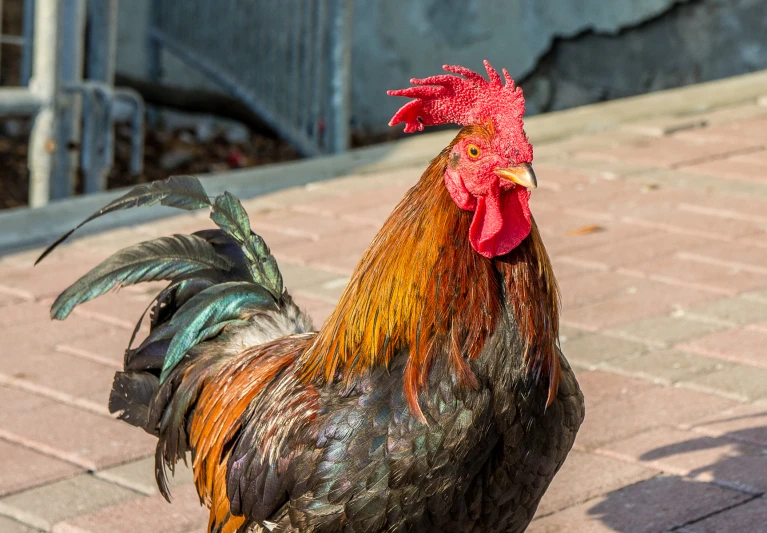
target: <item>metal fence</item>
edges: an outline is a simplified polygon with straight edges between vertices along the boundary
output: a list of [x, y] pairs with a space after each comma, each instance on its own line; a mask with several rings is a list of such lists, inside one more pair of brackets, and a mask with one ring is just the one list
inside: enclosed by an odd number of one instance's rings
[[137, 174], [142, 171], [144, 103], [140, 96], [133, 91], [113, 88], [115, 63], [117, 0], [24, 0], [23, 36], [3, 36], [3, 41], [23, 46], [20, 81], [24, 85], [16, 87], [0, 87], [0, 116], [34, 116], [34, 123], [30, 137], [28, 155], [30, 175], [29, 206], [34, 207], [45, 205], [50, 200], [73, 195], [78, 169], [82, 169], [85, 193], [105, 189], [107, 175], [114, 159], [113, 140], [115, 120], [127, 120], [133, 124], [131, 171]]
[[161, 77], [161, 50], [165, 49], [219, 84], [247, 105], [304, 155], [343, 151], [349, 146], [349, 71], [350, 61], [352, 0], [153, 0], [150, 34], [150, 76], [158, 82]]

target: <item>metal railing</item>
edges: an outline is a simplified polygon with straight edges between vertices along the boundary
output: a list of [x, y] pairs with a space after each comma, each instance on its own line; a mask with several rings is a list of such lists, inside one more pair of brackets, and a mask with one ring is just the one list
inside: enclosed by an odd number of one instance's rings
[[[24, 36], [11, 36], [13, 41], [23, 46], [21, 79], [28, 86], [14, 87], [0, 87], [0, 116], [34, 116], [34, 123], [29, 141], [28, 160], [30, 175], [29, 206], [39, 207], [54, 199], [64, 198], [73, 194], [78, 167], [83, 171], [85, 193], [105, 189], [107, 175], [114, 159], [113, 134], [115, 120], [128, 120], [133, 124], [131, 171], [138, 174], [142, 171], [143, 129], [144, 103], [135, 92], [113, 88], [116, 33], [117, 0], [24, 0]], [[86, 16], [91, 20], [86, 33]]]
[[165, 49], [210, 78], [243, 102], [306, 156], [346, 150], [349, 144], [349, 73], [350, 61], [352, 0], [153, 0], [148, 63], [151, 77], [158, 82], [161, 77], [161, 50]]

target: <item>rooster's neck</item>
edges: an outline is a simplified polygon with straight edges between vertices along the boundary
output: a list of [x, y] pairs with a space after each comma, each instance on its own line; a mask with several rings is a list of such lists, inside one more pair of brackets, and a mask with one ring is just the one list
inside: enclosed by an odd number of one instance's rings
[[[394, 357], [406, 350], [408, 359], [405, 368], [405, 391], [412, 411], [422, 417], [417, 399], [419, 391], [425, 387], [429, 370], [436, 357], [448, 357], [458, 379], [467, 386], [476, 386], [477, 382], [468, 362], [480, 354], [487, 338], [494, 330], [506, 298], [539, 298], [538, 290], [530, 290], [528, 279], [539, 270], [535, 256], [542, 250], [540, 239], [527, 239], [517, 248], [522, 254], [511, 253], [499, 260], [489, 260], [472, 250], [468, 237], [472, 213], [458, 209], [445, 188], [443, 179], [450, 151], [449, 146], [434, 161], [390, 216], [360, 261], [337, 307], [320, 330], [314, 342], [301, 358], [303, 379], [322, 382], [341, 380], [350, 385], [376, 365], [388, 366]], [[539, 325], [535, 318], [518, 320], [523, 339], [535, 338], [532, 332], [523, 332], [521, 328]], [[527, 268], [519, 264], [520, 260], [532, 262]], [[557, 323], [555, 311], [548, 323]], [[524, 310], [529, 304], [521, 303], [518, 307]], [[549, 266], [541, 271], [546, 274], [551, 270]], [[553, 287], [553, 280], [544, 284]]]

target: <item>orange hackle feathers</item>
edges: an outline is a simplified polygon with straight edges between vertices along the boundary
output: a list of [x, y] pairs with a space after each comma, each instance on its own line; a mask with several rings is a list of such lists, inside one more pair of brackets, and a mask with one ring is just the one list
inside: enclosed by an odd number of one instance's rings
[[[418, 402], [418, 394], [426, 388], [428, 373], [437, 354], [446, 353], [455, 376], [466, 386], [476, 386], [476, 379], [468, 362], [480, 354], [489, 335], [495, 330], [501, 308], [499, 280], [493, 262], [473, 251], [467, 237], [473, 213], [458, 209], [445, 188], [443, 179], [452, 147], [466, 135], [492, 136], [494, 132], [482, 125], [465, 126], [454, 141], [436, 158], [388, 219], [362, 258], [337, 306], [301, 359], [301, 377], [308, 381], [326, 382], [339, 379], [350, 385], [374, 366], [387, 366], [398, 351], [406, 349], [408, 353], [403, 386], [411, 412], [426, 422]], [[510, 265], [513, 300], [525, 299], [514, 304], [522, 337], [527, 342], [530, 367], [558, 373], [558, 359], [550, 359], [550, 354], [556, 349], [558, 320], [556, 284], [536, 230], [508, 259], [524, 254], [524, 260]], [[556, 394], [556, 376], [551, 383], [550, 399]], [[542, 365], [532, 362], [540, 354], [548, 362]], [[551, 345], [541, 353], [539, 347]]]

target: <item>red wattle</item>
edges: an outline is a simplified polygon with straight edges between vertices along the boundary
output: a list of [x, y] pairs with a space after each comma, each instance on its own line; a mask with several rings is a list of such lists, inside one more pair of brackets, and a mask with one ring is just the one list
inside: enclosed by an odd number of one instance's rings
[[477, 205], [472, 222], [469, 234], [471, 246], [480, 254], [489, 258], [496, 257], [508, 253], [520, 244], [531, 231], [531, 219], [528, 202], [530, 191], [519, 186], [512, 190], [477, 198]]

